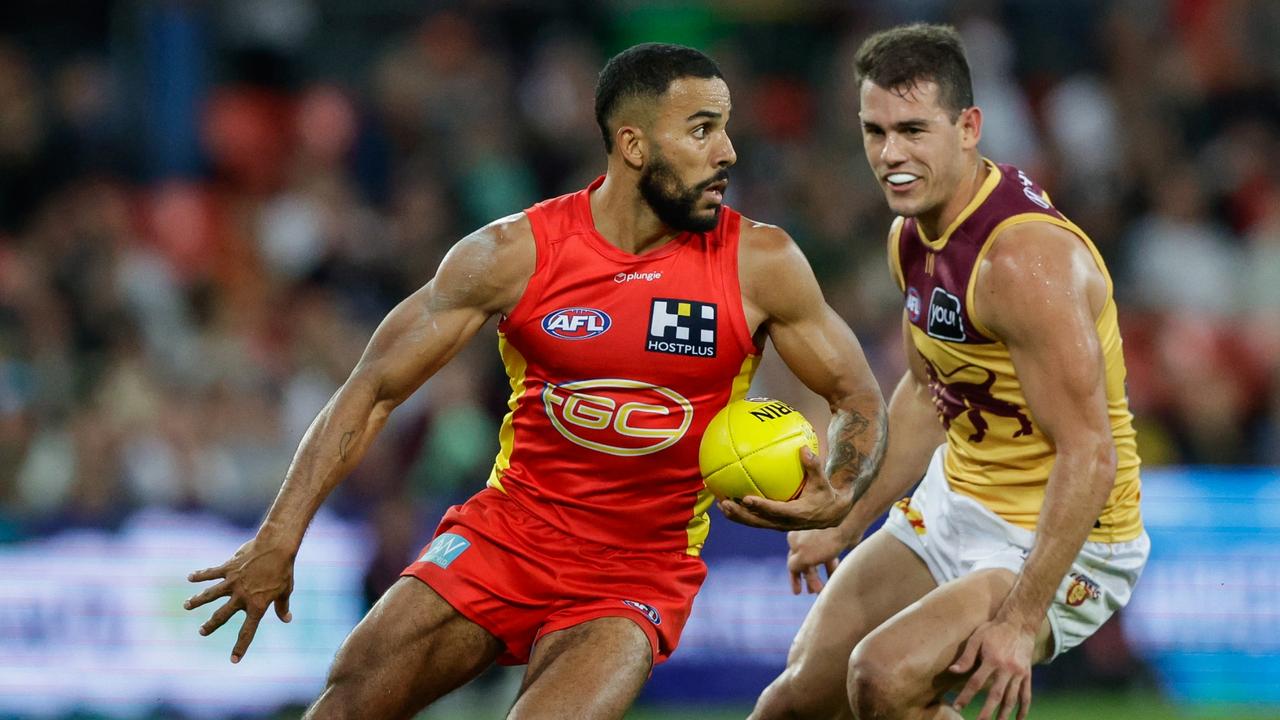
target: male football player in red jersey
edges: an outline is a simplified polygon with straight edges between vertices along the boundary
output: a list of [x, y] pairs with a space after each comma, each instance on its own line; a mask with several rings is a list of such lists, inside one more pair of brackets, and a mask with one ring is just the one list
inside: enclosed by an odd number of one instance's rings
[[[1125, 371], [1110, 277], [1089, 237], [1054, 208], [1046, 193], [1017, 168], [996, 164], [978, 154], [983, 115], [973, 102], [969, 70], [958, 35], [949, 27], [916, 25], [890, 29], [869, 38], [857, 54], [864, 147], [891, 209], [899, 215], [890, 232], [888, 259], [904, 297], [904, 341], [909, 367], [890, 400], [890, 442], [882, 472], [839, 527], [789, 535], [793, 589], [803, 576], [812, 592], [820, 588], [815, 569], [856, 545], [822, 591], [793, 644], [785, 671], [761, 694], [753, 718], [952, 719], [984, 686], [989, 690], [979, 718], [1025, 716], [1031, 701], [1031, 667], [1079, 644], [1128, 601], [1150, 547], [1139, 512], [1139, 462], [1124, 387]], [[862, 541], [865, 530], [893, 504], [884, 528]], [[751, 523], [751, 515], [731, 506], [728, 511]], [[960, 692], [949, 705], [943, 697], [956, 687]], [[893, 503], [919, 481], [915, 494]]]
[[352, 374], [313, 422], [259, 531], [225, 563], [190, 575], [192, 581], [221, 580], [188, 600], [187, 609], [228, 597], [199, 631], [208, 635], [242, 609], [246, 615], [231, 660], [242, 658], [268, 606], [287, 622], [293, 561], [306, 527], [327, 494], [357, 463], [391, 411], [445, 363], [492, 315], [499, 314], [499, 346], [511, 383], [510, 409], [499, 432], [500, 450], [486, 488], [446, 514], [432, 541], [343, 643], [322, 694], [306, 714], [312, 718], [407, 718], [496, 662], [529, 665], [509, 718], [621, 718], [650, 673], [675, 647], [706, 569], [699, 556], [713, 499], [701, 484], [697, 460], [698, 440], [711, 417], [730, 400], [745, 395], [767, 336], [796, 375], [831, 405], [830, 454], [825, 472], [808, 453], [804, 492], [768, 516], [788, 528], [831, 527], [842, 520], [878, 466], [885, 440], [882, 397], [852, 332], [826, 304], [804, 257], [785, 231], [744, 219], [722, 202], [735, 152], [726, 130], [731, 96], [716, 64], [696, 49], [648, 43], [620, 53], [600, 72], [595, 109], [608, 155], [607, 174], [580, 192], [546, 201], [484, 227], [455, 245], [432, 280], [387, 315]]

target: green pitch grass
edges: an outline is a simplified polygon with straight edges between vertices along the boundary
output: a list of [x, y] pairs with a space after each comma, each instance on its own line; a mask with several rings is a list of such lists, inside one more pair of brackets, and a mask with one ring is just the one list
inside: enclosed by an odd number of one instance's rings
[[[1121, 694], [1087, 694], [1053, 693], [1034, 697], [1027, 720], [1277, 720], [1280, 716], [1280, 708], [1254, 708], [1238, 706], [1228, 706], [1208, 708], [1175, 708], [1153, 693]], [[751, 709], [745, 706], [732, 708], [684, 706], [680, 707], [638, 707], [626, 716], [628, 720], [743, 720]], [[974, 704], [964, 714], [966, 718], [976, 718], [981, 708], [981, 704]]]

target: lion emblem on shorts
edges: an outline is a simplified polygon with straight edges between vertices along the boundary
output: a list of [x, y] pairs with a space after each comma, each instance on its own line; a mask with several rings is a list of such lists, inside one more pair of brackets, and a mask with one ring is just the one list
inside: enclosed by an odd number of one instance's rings
[[[995, 397], [990, 393], [996, 377], [994, 371], [972, 364], [964, 364], [947, 373], [940, 374], [937, 368], [922, 355], [929, 380], [929, 387], [937, 411], [945, 428], [949, 430], [952, 421], [964, 414], [973, 426], [975, 431], [968, 438], [970, 442], [979, 443], [983, 441], [989, 426], [983, 414], [1016, 419], [1020, 428], [1012, 434], [1014, 438], [1032, 434], [1033, 428], [1027, 415], [1015, 404]], [[981, 382], [944, 382], [944, 378], [950, 378], [960, 371], [970, 368], [986, 373], [986, 378]]]
[[1096, 582], [1081, 573], [1072, 572], [1069, 576], [1073, 579], [1066, 592], [1066, 602], [1069, 606], [1076, 607], [1081, 605], [1087, 600], [1100, 598], [1100, 589]]

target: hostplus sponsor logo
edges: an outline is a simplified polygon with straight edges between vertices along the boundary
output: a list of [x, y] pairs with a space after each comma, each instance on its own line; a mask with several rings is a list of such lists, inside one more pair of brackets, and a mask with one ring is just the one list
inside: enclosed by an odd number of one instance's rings
[[698, 357], [716, 357], [717, 305], [710, 303], [678, 299], [654, 298], [651, 307], [649, 329], [645, 347], [646, 351]]
[[662, 279], [663, 275], [661, 271], [651, 271], [649, 272], [619, 272], [614, 277], [614, 282], [620, 284], [637, 280], [642, 280], [648, 282]]

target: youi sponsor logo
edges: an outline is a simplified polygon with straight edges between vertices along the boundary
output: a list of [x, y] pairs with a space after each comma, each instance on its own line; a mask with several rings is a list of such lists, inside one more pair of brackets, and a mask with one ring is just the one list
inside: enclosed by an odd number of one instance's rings
[[966, 338], [960, 300], [958, 296], [948, 292], [940, 287], [934, 287], [928, 311], [928, 319], [926, 332], [929, 336], [943, 340], [957, 342], [964, 342]]

